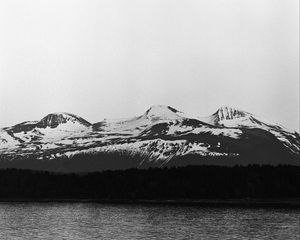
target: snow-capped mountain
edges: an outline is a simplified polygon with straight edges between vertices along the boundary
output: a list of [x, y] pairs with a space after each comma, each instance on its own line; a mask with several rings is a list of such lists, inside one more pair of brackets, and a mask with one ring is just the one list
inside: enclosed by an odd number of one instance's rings
[[[250, 117], [252, 115], [244, 111], [238, 110], [234, 108], [225, 106], [220, 108], [212, 115], [208, 117], [202, 118], [201, 117], [198, 119], [202, 119], [203, 121], [213, 125], [222, 125], [228, 121], [230, 122], [234, 122], [235, 119], [239, 119], [239, 123], [242, 119], [248, 120]], [[247, 124], [245, 125], [251, 124], [251, 121], [246, 123], [249, 123]], [[238, 127], [237, 124], [234, 126], [231, 127]]]
[[53, 129], [56, 128], [60, 128], [72, 130], [72, 129], [76, 130], [78, 128], [82, 128], [91, 126], [92, 124], [82, 118], [70, 113], [51, 113], [53, 114], [49, 114], [43, 118], [39, 121], [28, 121], [9, 127], [3, 129], [9, 132], [14, 133], [26, 132], [25, 133], [34, 129], [42, 129], [49, 128]]
[[[151, 107], [143, 114], [137, 117], [119, 120], [106, 119], [100, 122], [92, 124], [82, 118], [72, 114], [64, 113], [53, 113], [46, 116], [39, 121], [24, 122], [11, 127], [0, 129], [0, 167], [11, 166], [15, 167], [24, 166], [30, 167], [27, 162], [35, 161], [35, 165], [48, 166], [53, 162], [65, 163], [66, 158], [71, 163], [77, 156], [82, 155], [86, 158], [102, 153], [108, 154], [117, 153], [129, 156], [141, 156], [135, 166], [162, 166], [192, 164], [201, 164], [205, 159], [205, 164], [226, 164], [233, 159], [236, 164], [254, 163], [283, 164], [300, 164], [300, 137], [297, 132], [293, 132], [275, 124], [271, 124], [247, 112], [228, 107], [223, 107], [217, 110], [213, 115], [203, 118], [189, 118], [183, 113], [169, 106], [157, 105]], [[191, 156], [193, 157], [193, 163], [186, 159]], [[101, 165], [101, 159], [97, 162]], [[178, 158], [183, 158], [179, 162]]]
[[231, 107], [225, 107], [227, 106], [219, 108], [212, 116], [202, 118], [200, 117], [199, 119], [210, 124], [218, 126], [233, 127], [259, 127], [264, 125], [267, 126], [279, 129], [283, 129], [281, 126], [274, 124], [269, 123], [265, 120], [263, 120], [256, 116], [252, 114], [245, 111], [241, 110]]
[[156, 105], [149, 108], [143, 115], [136, 117], [128, 119], [118, 120], [113, 120], [105, 119], [104, 121], [94, 124], [94, 129], [100, 130], [108, 132], [112, 132], [115, 131], [119, 133], [123, 132], [129, 134], [137, 134], [141, 131], [153, 124], [156, 123], [173, 120], [179, 120], [184, 118], [183, 113], [178, 111], [175, 109], [168, 106], [160, 105]]
[[245, 111], [240, 110], [230, 107], [221, 107], [212, 115], [208, 117], [204, 118], [198, 118], [205, 122], [211, 124], [215, 126], [220, 126], [230, 128], [256, 128], [265, 130], [271, 133], [278, 138], [278, 140], [282, 142], [289, 150], [295, 153], [299, 153], [299, 135], [296, 131], [292, 131], [285, 128], [277, 124], [271, 123], [267, 121]]
[[65, 124], [65, 126], [67, 125], [71, 127], [82, 126], [88, 127], [92, 124], [82, 118], [77, 116], [73, 114], [67, 113], [51, 113], [53, 114], [49, 114], [42, 119], [37, 123], [37, 127], [42, 128], [48, 128], [46, 127], [54, 128], [59, 126], [60, 125]]

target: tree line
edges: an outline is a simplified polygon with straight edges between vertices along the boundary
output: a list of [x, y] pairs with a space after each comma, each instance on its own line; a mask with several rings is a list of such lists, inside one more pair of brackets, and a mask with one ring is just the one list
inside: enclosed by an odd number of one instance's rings
[[248, 166], [236, 166], [232, 167], [218, 166], [193, 166], [161, 168], [114, 170], [108, 170], [100, 172], [83, 173], [79, 174], [71, 173], [56, 173], [52, 172], [16, 169], [0, 169], [0, 199], [88, 199], [149, 199], [161, 200], [168, 199], [230, 199], [253, 198], [268, 199], [272, 198], [277, 199], [300, 198], [300, 167], [284, 165], [279, 166], [257, 165], [250, 165]]

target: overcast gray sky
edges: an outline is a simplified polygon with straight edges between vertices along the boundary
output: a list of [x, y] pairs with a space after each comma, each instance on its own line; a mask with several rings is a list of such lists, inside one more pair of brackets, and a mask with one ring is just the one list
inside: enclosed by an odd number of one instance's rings
[[100, 121], [104, 118], [121, 118], [142, 114], [149, 106], [157, 104], [166, 104], [188, 113], [203, 116], [210, 115], [221, 106], [227, 105], [234, 106], [299, 131], [299, 0], [181, 0], [81, 0], [0, 0], [0, 127], [7, 126], [27, 120], [38, 120], [48, 113], [62, 111], [74, 113], [92, 122]]

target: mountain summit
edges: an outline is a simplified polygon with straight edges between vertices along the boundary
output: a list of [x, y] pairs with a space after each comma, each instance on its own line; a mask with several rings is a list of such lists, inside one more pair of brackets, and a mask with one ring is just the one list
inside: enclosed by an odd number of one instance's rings
[[235, 108], [231, 107], [224, 106], [224, 107], [219, 108], [215, 114], [213, 114], [216, 118], [219, 121], [226, 120], [230, 120], [238, 118], [243, 117], [250, 115], [250, 114], [244, 111], [239, 110]]
[[171, 120], [180, 119], [183, 117], [183, 113], [169, 106], [163, 105], [154, 105], [147, 110], [143, 116], [144, 117], [148, 119], [150, 119], [154, 121], [157, 120]]
[[67, 113], [51, 113], [46, 116], [37, 123], [37, 127], [42, 128], [51, 127], [49, 128], [54, 128], [60, 125], [61, 124], [68, 124], [66, 123], [82, 125], [88, 127], [92, 124], [82, 118], [77, 116], [73, 114]]
[[210, 124], [213, 125], [226, 125], [223, 123], [231, 122], [233, 122], [229, 120], [234, 120], [239, 121], [238, 119], [252, 118], [250, 117], [253, 116], [249, 113], [232, 107], [225, 106], [221, 107], [220, 107], [215, 113], [208, 117], [201, 117], [199, 118], [200, 120]]

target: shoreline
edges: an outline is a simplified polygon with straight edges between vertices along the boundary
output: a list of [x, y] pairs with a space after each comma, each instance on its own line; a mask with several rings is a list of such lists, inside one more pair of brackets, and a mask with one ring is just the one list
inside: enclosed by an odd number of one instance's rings
[[234, 207], [257, 208], [269, 208], [300, 208], [300, 199], [200, 199], [196, 200], [186, 199], [173, 199], [167, 200], [153, 199], [149, 200], [145, 199], [85, 199], [63, 198], [4, 198], [0, 199], [0, 203], [89, 203], [110, 204], [114, 204], [145, 205], [162, 205], [185, 206], [214, 207]]

